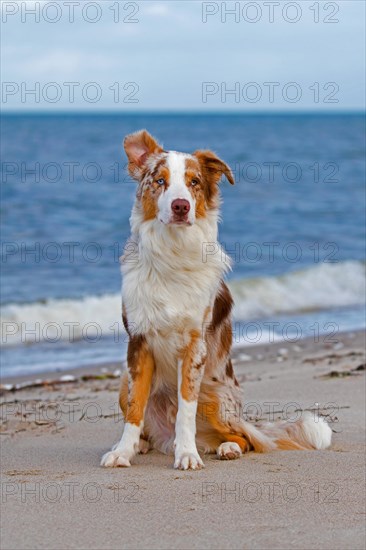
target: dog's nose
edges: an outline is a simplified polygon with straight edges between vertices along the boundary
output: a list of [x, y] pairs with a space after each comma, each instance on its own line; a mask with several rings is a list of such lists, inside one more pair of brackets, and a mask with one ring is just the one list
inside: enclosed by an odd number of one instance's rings
[[188, 200], [182, 199], [176, 199], [172, 202], [171, 206], [173, 213], [178, 216], [182, 217], [186, 215], [190, 210], [190, 204]]

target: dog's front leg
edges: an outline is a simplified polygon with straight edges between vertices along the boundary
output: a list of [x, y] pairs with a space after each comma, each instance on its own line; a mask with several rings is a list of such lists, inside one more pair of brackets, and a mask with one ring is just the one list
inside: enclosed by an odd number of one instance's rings
[[101, 465], [107, 467], [115, 467], [119, 466], [126, 467], [130, 466], [130, 462], [139, 449], [140, 436], [143, 428], [144, 415], [146, 406], [150, 392], [152, 377], [154, 369], [154, 360], [144, 337], [140, 336], [131, 336], [128, 347], [127, 363], [129, 376], [129, 385], [127, 411], [125, 417], [125, 424], [123, 434], [119, 443], [109, 452], [104, 455], [102, 459]]
[[196, 434], [196, 417], [199, 392], [204, 369], [205, 355], [205, 344], [202, 339], [200, 331], [192, 331], [190, 335], [190, 339], [189, 343], [178, 362], [178, 409], [175, 428], [175, 460], [174, 467], [182, 470], [193, 469], [199, 469], [204, 466], [197, 450], [195, 438]]

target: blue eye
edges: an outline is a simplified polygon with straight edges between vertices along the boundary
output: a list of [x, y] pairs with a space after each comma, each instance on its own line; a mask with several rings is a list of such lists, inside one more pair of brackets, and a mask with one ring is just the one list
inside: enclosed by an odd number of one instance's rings
[[162, 178], [159, 179], [155, 182], [159, 185], [163, 185], [165, 184], [165, 180]]
[[197, 179], [192, 179], [191, 181], [191, 185], [194, 186], [198, 184], [199, 183]]

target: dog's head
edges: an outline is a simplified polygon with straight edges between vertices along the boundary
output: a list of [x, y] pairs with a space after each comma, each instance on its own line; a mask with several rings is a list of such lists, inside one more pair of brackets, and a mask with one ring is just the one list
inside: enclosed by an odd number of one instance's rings
[[171, 224], [183, 226], [192, 226], [197, 218], [205, 217], [208, 211], [217, 208], [219, 191], [218, 184], [224, 174], [230, 183], [234, 184], [233, 176], [229, 167], [211, 151], [200, 150], [190, 154], [181, 153], [174, 151], [165, 151], [145, 129], [127, 136], [124, 141], [124, 147], [129, 161], [128, 166], [130, 175], [139, 182], [137, 197], [141, 204], [144, 221], [148, 220], [157, 219], [166, 225]]

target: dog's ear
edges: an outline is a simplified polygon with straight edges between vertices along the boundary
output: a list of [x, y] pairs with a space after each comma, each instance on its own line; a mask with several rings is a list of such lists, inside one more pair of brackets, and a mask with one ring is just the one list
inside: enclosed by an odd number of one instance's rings
[[234, 185], [234, 179], [231, 170], [227, 164], [218, 157], [210, 150], [199, 150], [192, 153], [199, 161], [204, 174], [206, 176], [213, 181], [216, 185], [224, 174], [230, 183], [230, 184]]
[[129, 161], [128, 165], [128, 169], [131, 176], [136, 179], [139, 179], [143, 168], [149, 156], [153, 154], [162, 152], [164, 150], [146, 130], [141, 130], [125, 137], [124, 142], [124, 148]]
[[205, 185], [204, 184], [206, 199], [209, 207], [212, 206], [216, 206], [214, 198], [218, 195], [218, 184], [222, 176], [225, 175], [230, 184], [234, 185], [234, 178], [231, 170], [227, 164], [218, 157], [210, 150], [199, 150], [192, 153], [199, 161]]

